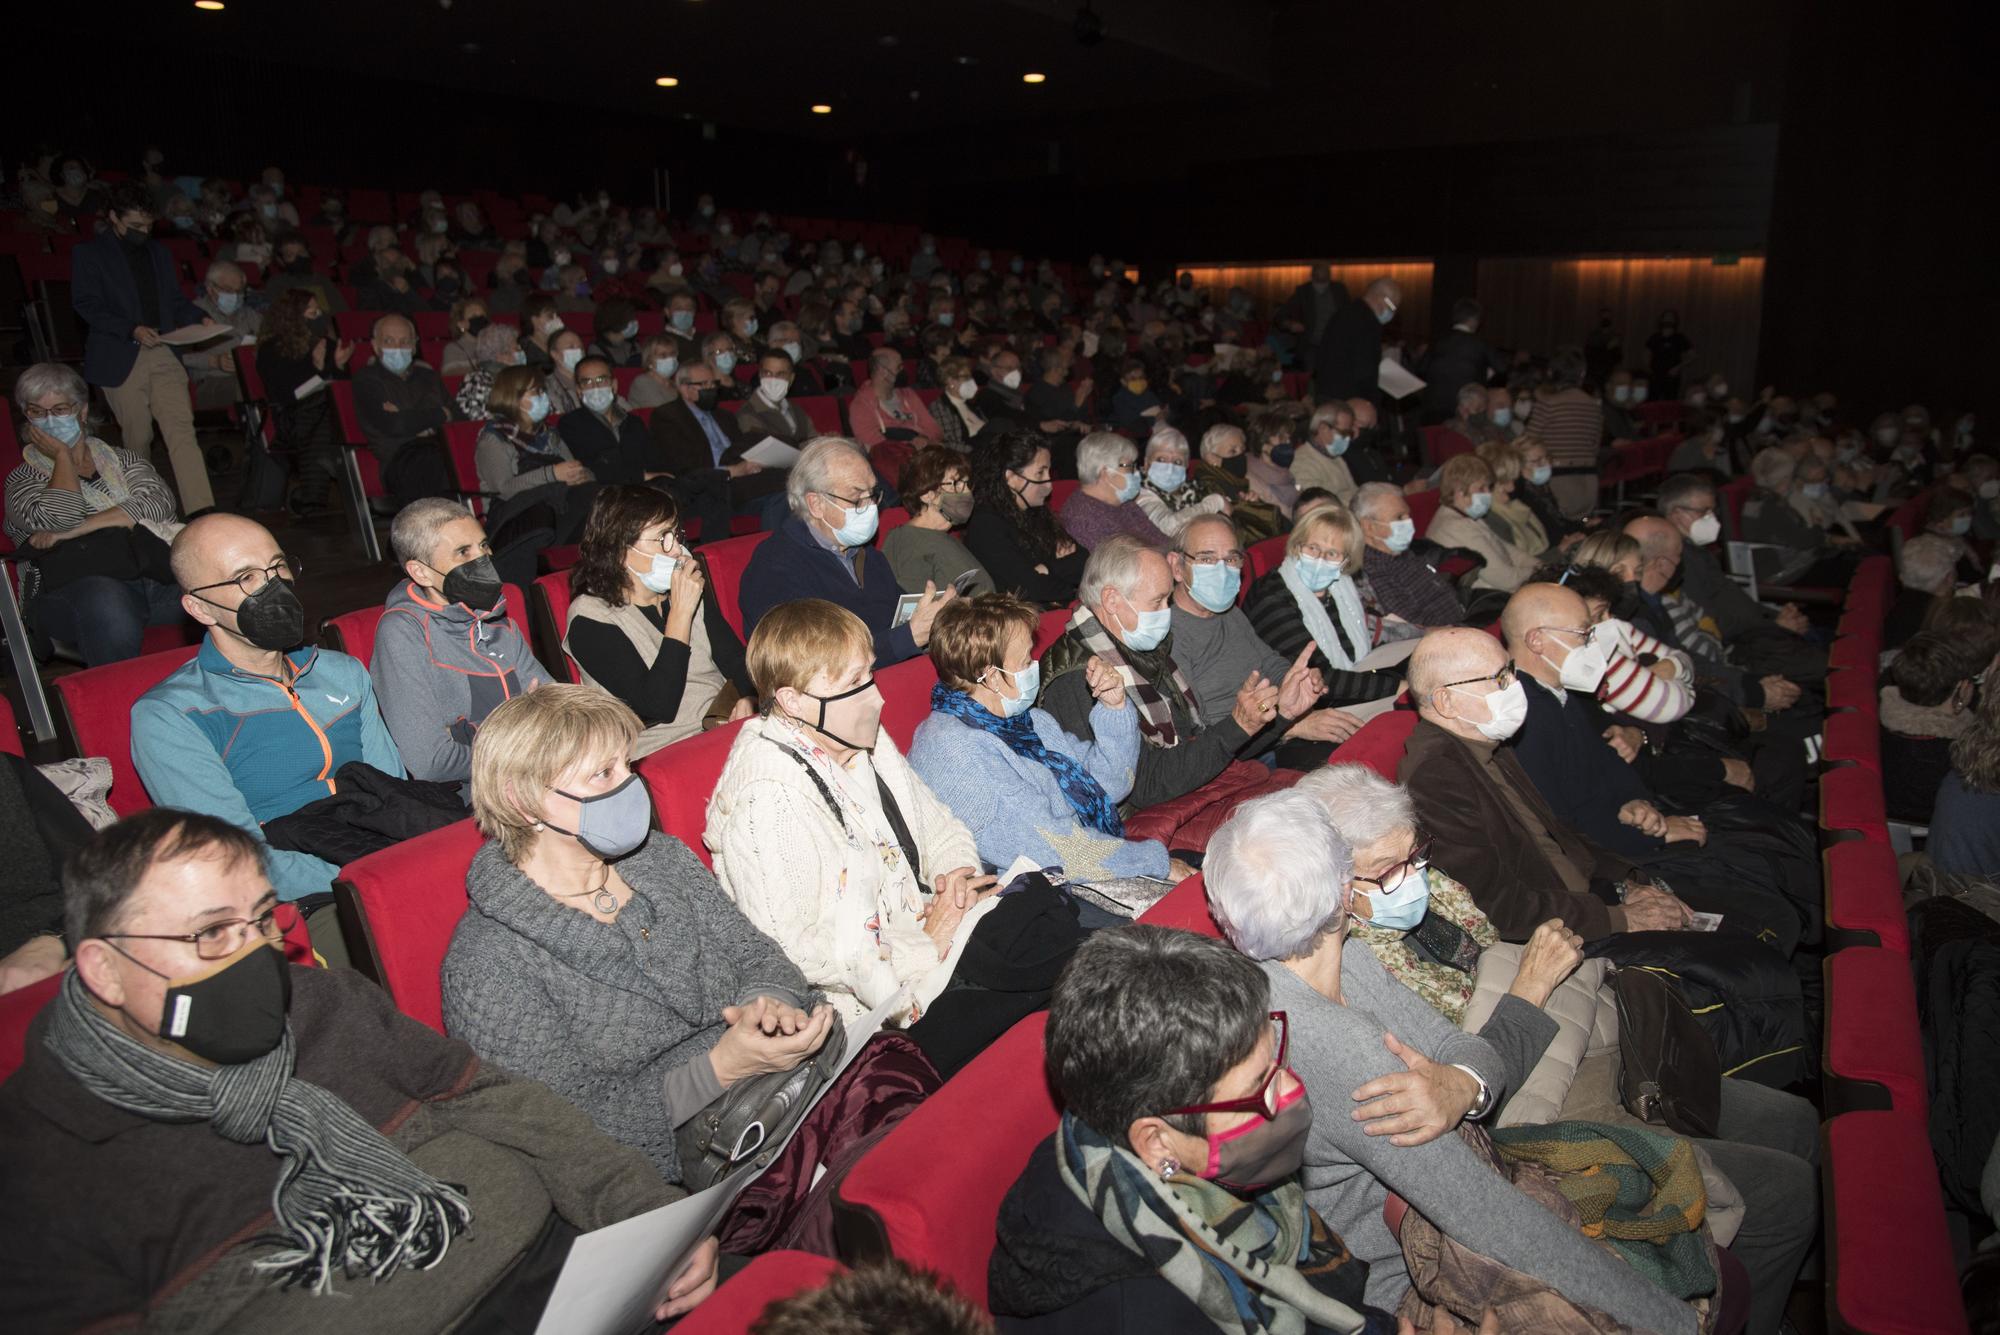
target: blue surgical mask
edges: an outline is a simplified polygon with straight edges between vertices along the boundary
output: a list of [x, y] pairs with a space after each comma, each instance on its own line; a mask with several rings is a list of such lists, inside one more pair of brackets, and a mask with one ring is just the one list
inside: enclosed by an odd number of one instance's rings
[[531, 396], [528, 401], [526, 411], [531, 422], [539, 423], [547, 417], [551, 408], [550, 400], [546, 393], [537, 392]]
[[1016, 693], [1012, 698], [1002, 697], [1001, 701], [1004, 717], [1012, 718], [1024, 713], [1033, 706], [1038, 697], [1040, 685], [1040, 661], [1031, 660], [1027, 666], [1017, 672], [995, 665], [995, 670], [1005, 674], [1010, 678]]
[[1123, 631], [1123, 641], [1126, 646], [1137, 651], [1149, 651], [1155, 648], [1165, 639], [1171, 628], [1171, 607], [1164, 607], [1153, 611], [1136, 611], [1138, 623], [1135, 628]]
[[634, 338], [639, 331], [638, 321], [634, 320], [629, 322], [620, 330], [620, 338], [627, 340]]
[[1415, 524], [1412, 518], [1405, 517], [1391, 522], [1389, 533], [1384, 541], [1387, 548], [1394, 553], [1402, 553], [1408, 549], [1415, 537]]
[[1393, 307], [1386, 306], [1375, 314], [1379, 323], [1385, 325], [1391, 322], [1394, 317], [1395, 311]]
[[617, 787], [605, 793], [582, 797], [557, 789], [551, 790], [579, 803], [579, 818], [576, 830], [565, 830], [545, 820], [547, 828], [572, 835], [588, 850], [600, 858], [608, 860], [622, 857], [632, 852], [645, 842], [651, 828], [652, 806], [648, 790], [638, 776], [633, 774]]
[[389, 371], [396, 374], [401, 374], [409, 370], [414, 361], [414, 350], [405, 348], [387, 348], [380, 351], [380, 360]]
[[1535, 467], [1528, 472], [1527, 477], [1529, 482], [1534, 485], [1545, 485], [1553, 475], [1552, 465], [1544, 464]]
[[218, 292], [215, 297], [217, 308], [223, 315], [232, 314], [241, 308], [243, 299], [240, 292]]
[[1477, 492], [1470, 497], [1464, 511], [1465, 515], [1469, 518], [1476, 519], [1482, 518], [1490, 512], [1492, 504], [1492, 494], [1488, 492]]
[[1172, 491], [1180, 487], [1186, 480], [1186, 468], [1182, 465], [1163, 461], [1151, 464], [1147, 470], [1147, 478], [1157, 488], [1162, 491]]
[[1963, 537], [1969, 533], [1971, 526], [1971, 517], [1967, 515], [1960, 515], [1949, 520], [1948, 531], [1952, 536]]
[[844, 548], [855, 548], [867, 543], [874, 537], [879, 525], [879, 511], [877, 505], [872, 501], [862, 507], [844, 510], [844, 522], [832, 535], [835, 541]]
[[1330, 444], [1324, 447], [1324, 451], [1329, 457], [1337, 458], [1344, 454], [1351, 444], [1351, 437], [1336, 432]]
[[1342, 570], [1342, 562], [1302, 556], [1294, 560], [1294, 569], [1308, 589], [1316, 593], [1324, 591], [1340, 578]]
[[671, 378], [678, 368], [678, 361], [676, 357], [658, 357], [653, 363], [653, 372], [662, 379]]
[[1492, 409], [1489, 415], [1494, 425], [1501, 427], [1505, 427], [1511, 424], [1513, 417], [1512, 408], [1506, 407]]
[[1802, 483], [1801, 490], [1803, 495], [1810, 499], [1820, 499], [1826, 497], [1829, 491], [1829, 485], [1823, 482]]
[[1128, 467], [1117, 493], [1118, 500], [1122, 503], [1131, 501], [1141, 492], [1142, 480], [1136, 468]]
[[716, 354], [714, 360], [715, 368], [719, 375], [727, 376], [732, 373], [737, 361], [736, 355], [732, 352], [724, 351]]
[[956, 314], [950, 310], [944, 310], [936, 313], [935, 322], [943, 327], [951, 328]]
[[562, 351], [560, 355], [560, 361], [565, 370], [573, 372], [575, 368], [580, 362], [583, 356], [583, 351], [579, 348], [569, 348]]
[[599, 387], [584, 391], [581, 397], [584, 404], [592, 411], [601, 415], [611, 408], [616, 398], [616, 393], [614, 388]]
[[678, 561], [676, 556], [660, 553], [652, 555], [650, 568], [643, 572], [633, 572], [643, 587], [654, 593], [663, 594], [669, 592]]
[[1241, 572], [1220, 561], [1210, 564], [1193, 566], [1189, 587], [1190, 593], [1201, 606], [1213, 613], [1223, 613], [1235, 604], [1241, 585]]
[[795, 366], [804, 360], [802, 346], [798, 341], [789, 341], [782, 346], [791, 358]]
[[759, 321], [753, 317], [746, 321], [744, 331], [747, 336], [754, 336], [759, 330]]
[[1419, 924], [1426, 914], [1429, 896], [1428, 867], [1411, 867], [1398, 882], [1377, 892], [1367, 892], [1373, 916], [1368, 920], [1371, 926], [1387, 930], [1407, 931]]
[[695, 316], [693, 311], [683, 309], [672, 312], [670, 319], [672, 326], [679, 332], [686, 333], [693, 328]]
[[42, 432], [65, 446], [72, 445], [82, 434], [82, 424], [80, 416], [73, 414], [46, 417], [37, 425]]

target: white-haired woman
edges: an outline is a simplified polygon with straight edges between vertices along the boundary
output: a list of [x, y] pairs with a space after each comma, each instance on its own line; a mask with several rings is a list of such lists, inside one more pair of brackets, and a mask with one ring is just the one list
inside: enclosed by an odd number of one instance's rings
[[1135, 500], [1148, 519], [1170, 540], [1177, 540], [1188, 524], [1205, 515], [1230, 513], [1230, 502], [1220, 495], [1205, 495], [1189, 476], [1190, 446], [1184, 434], [1171, 427], [1160, 427], [1149, 437], [1143, 454], [1144, 482]]
[[1162, 551], [1172, 545], [1171, 540], [1158, 529], [1135, 502], [1145, 481], [1135, 444], [1125, 436], [1103, 430], [1085, 435], [1078, 444], [1076, 456], [1079, 487], [1065, 502], [1058, 516], [1065, 531], [1087, 551], [1094, 551], [1104, 541], [1121, 533]]
[[[1290, 1062], [1314, 1103], [1333, 1114], [1314, 1118], [1303, 1159], [1307, 1201], [1369, 1266], [1368, 1303], [1394, 1310], [1411, 1283], [1400, 1246], [1381, 1213], [1392, 1191], [1458, 1244], [1540, 1280], [1574, 1303], [1600, 1309], [1624, 1325], [1675, 1335], [1697, 1330], [1695, 1312], [1516, 1189], [1451, 1131], [1463, 1120], [1483, 1118], [1500, 1105], [1554, 1036], [1556, 1024], [1524, 999], [1505, 997], [1480, 1035], [1463, 1034], [1385, 971], [1370, 949], [1347, 940], [1355, 889], [1354, 855], [1313, 795], [1293, 789], [1246, 802], [1210, 841], [1203, 870], [1211, 909], [1233, 946], [1260, 962], [1272, 985], [1270, 1006], [1288, 1014]], [[1417, 849], [1407, 848], [1379, 879], [1396, 886], [1416, 871]]]
[[514, 324], [488, 323], [474, 338], [474, 366], [465, 376], [455, 397], [456, 405], [464, 419], [478, 421], [488, 417], [488, 396], [499, 373], [512, 366], [525, 365], [527, 359], [519, 344], [519, 330]]
[[1366, 549], [1359, 522], [1341, 502], [1330, 500], [1303, 515], [1287, 538], [1285, 560], [1254, 583], [1246, 611], [1254, 631], [1273, 652], [1291, 661], [1310, 643], [1315, 647], [1310, 661], [1327, 683], [1326, 704], [1338, 705], [1364, 702], [1395, 694], [1402, 688], [1401, 672], [1356, 671], [1353, 666], [1378, 644], [1380, 624], [1366, 615], [1357, 583]]

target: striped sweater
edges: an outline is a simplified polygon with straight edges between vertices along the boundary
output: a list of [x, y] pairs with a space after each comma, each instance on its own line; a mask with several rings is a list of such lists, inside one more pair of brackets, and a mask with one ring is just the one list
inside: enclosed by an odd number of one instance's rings
[[1603, 428], [1602, 402], [1578, 389], [1537, 395], [1533, 415], [1533, 433], [1546, 447], [1552, 465], [1557, 469], [1596, 469]]
[[[1672, 648], [1623, 620], [1608, 618], [1598, 628], [1613, 639], [1609, 665], [1597, 695], [1607, 709], [1647, 723], [1671, 723], [1683, 717], [1692, 706], [1694, 698], [1692, 661], [1687, 654]], [[1671, 679], [1663, 678], [1637, 661], [1642, 655], [1672, 662], [1678, 671]]]

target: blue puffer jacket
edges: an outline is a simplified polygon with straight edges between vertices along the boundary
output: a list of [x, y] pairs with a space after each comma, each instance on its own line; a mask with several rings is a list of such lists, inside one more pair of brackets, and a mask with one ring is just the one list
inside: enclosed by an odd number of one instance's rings
[[[132, 715], [132, 758], [155, 803], [215, 815], [262, 837], [261, 824], [335, 792], [334, 775], [342, 765], [358, 759], [400, 778], [405, 767], [378, 710], [369, 673], [356, 658], [308, 646], [288, 653], [288, 681], [239, 670], [217, 649], [211, 635], [197, 656], [135, 702]], [[338, 868], [306, 853], [270, 850], [271, 879], [279, 895], [288, 900], [328, 890]]]

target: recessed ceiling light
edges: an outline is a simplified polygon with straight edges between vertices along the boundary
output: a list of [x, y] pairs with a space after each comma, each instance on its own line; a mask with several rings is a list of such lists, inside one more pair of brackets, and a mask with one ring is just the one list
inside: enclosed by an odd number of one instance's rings
[[226, 8], [224, 0], [195, 0], [195, 8], [206, 11], [220, 11]]
[[662, 76], [655, 79], [657, 86], [665, 88], [677, 87], [680, 81], [677, 77], [671, 76]]
[[1047, 78], [1045, 74], [1037, 72], [1031, 72], [1022, 74], [1022, 82], [1029, 84], [1040, 84], [1045, 82]]
[[818, 103], [820, 104], [813, 104], [810, 109], [813, 114], [820, 115], [828, 115], [834, 110], [830, 104]]
[[977, 63], [977, 58], [969, 55], [959, 55], [954, 58], [955, 63], [962, 66], [969, 66]]

